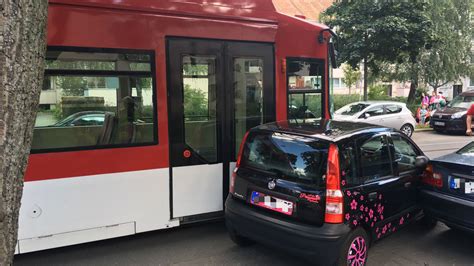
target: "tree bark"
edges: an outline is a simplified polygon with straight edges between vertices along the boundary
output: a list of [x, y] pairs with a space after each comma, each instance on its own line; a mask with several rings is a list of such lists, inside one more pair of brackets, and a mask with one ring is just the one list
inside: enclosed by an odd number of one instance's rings
[[0, 175], [0, 265], [11, 265], [17, 241], [19, 208], [23, 187], [23, 177], [27, 163], [41, 87], [43, 79], [47, 12], [47, 0], [1, 0], [0, 5], [1, 10], [0, 21]]
[[362, 93], [364, 94], [363, 97], [364, 101], [367, 101], [368, 99], [368, 61], [366, 56], [363, 61], [364, 67], [364, 81], [363, 88], [364, 92]]
[[409, 103], [413, 103], [415, 102], [416, 90], [418, 86], [418, 79], [419, 81], [418, 71], [416, 65], [416, 61], [413, 61], [412, 66], [411, 76], [410, 80], [411, 84], [410, 85], [410, 89], [407, 101]]

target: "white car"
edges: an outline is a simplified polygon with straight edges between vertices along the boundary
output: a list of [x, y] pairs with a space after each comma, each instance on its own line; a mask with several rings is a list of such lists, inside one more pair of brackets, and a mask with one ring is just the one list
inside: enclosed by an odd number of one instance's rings
[[339, 109], [334, 113], [333, 118], [334, 120], [345, 121], [351, 121], [362, 122], [382, 126], [394, 128], [401, 131], [410, 137], [413, 133], [416, 123], [412, 113], [406, 106], [406, 104], [398, 102], [383, 101], [365, 101], [363, 102], [355, 102], [347, 105]]

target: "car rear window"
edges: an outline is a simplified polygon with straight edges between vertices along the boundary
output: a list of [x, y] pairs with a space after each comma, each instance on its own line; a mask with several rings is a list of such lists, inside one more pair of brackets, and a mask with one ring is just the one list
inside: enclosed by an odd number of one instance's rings
[[459, 154], [466, 155], [470, 155], [474, 156], [474, 142], [471, 142], [471, 143], [460, 149], [457, 153]]
[[301, 181], [305, 183], [322, 184], [323, 179], [326, 169], [329, 143], [325, 141], [316, 139], [275, 132], [271, 133], [257, 132], [249, 136], [244, 147], [242, 159], [242, 166], [273, 173], [280, 178]]

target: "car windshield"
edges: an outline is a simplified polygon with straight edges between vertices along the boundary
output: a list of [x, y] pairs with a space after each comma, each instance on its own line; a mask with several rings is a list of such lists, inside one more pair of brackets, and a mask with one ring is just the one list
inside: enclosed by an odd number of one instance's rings
[[473, 103], [474, 105], [474, 96], [456, 96], [452, 101], [448, 106], [448, 107], [461, 108], [468, 109]]
[[371, 104], [361, 103], [356, 103], [348, 105], [347, 105], [336, 111], [335, 113], [341, 115], [348, 115], [348, 116], [356, 114], [360, 112], [369, 106]]
[[283, 179], [290, 179], [312, 183], [318, 185], [322, 184], [327, 162], [327, 156], [329, 145], [327, 142], [305, 137], [291, 135], [280, 133], [257, 133], [250, 136], [246, 142], [242, 159], [242, 165], [245, 167], [250, 167], [255, 169], [273, 173]]
[[474, 142], [471, 142], [471, 143], [464, 147], [460, 149], [457, 153], [463, 155], [467, 155], [474, 156]]

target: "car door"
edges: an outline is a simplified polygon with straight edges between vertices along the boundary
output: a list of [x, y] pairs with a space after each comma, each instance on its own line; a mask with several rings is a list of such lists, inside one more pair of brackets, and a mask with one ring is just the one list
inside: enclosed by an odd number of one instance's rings
[[361, 218], [361, 222], [365, 224], [367, 228], [372, 228], [373, 236], [378, 239], [392, 232], [405, 223], [404, 217], [400, 222], [400, 218], [406, 205], [403, 194], [405, 190], [404, 182], [397, 176], [394, 167], [392, 152], [393, 147], [389, 139], [389, 133], [382, 133], [361, 138], [356, 141], [357, 145], [359, 170], [359, 174], [361, 185], [360, 196], [356, 196], [350, 202], [349, 208], [357, 214]]
[[382, 121], [382, 125], [384, 126], [393, 128], [400, 129], [403, 124], [403, 122], [401, 114], [402, 110], [402, 106], [395, 104], [388, 104], [384, 106], [385, 108], [385, 113], [383, 116]]
[[381, 125], [383, 121], [384, 110], [384, 106], [382, 105], [376, 105], [369, 107], [361, 116], [361, 122], [377, 125]]
[[398, 175], [399, 181], [403, 186], [400, 196], [402, 208], [405, 211], [416, 207], [417, 201], [417, 190], [416, 190], [422, 171], [415, 166], [416, 158], [422, 154], [421, 150], [407, 137], [403, 134], [397, 133], [391, 133], [390, 139], [390, 145], [393, 145], [393, 159], [394, 163], [393, 165], [395, 174]]

